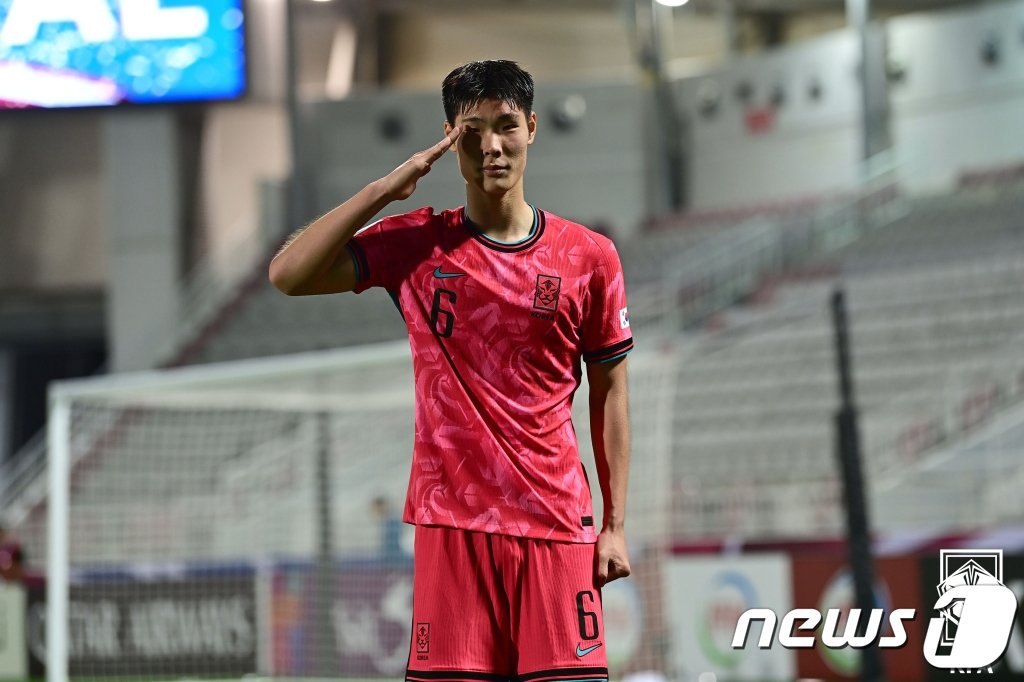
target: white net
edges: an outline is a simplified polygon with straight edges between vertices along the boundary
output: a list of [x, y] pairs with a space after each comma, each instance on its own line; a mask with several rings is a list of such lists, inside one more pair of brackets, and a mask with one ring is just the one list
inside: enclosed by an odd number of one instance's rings
[[[69, 458], [72, 463], [67, 531], [70, 574], [68, 664], [71, 678], [231, 676], [401, 678], [408, 659], [410, 637], [413, 529], [398, 521], [407, 485], [413, 437], [413, 384], [407, 343], [397, 343], [357, 351], [321, 353], [264, 361], [250, 361], [70, 384], [55, 394], [70, 406]], [[675, 350], [668, 346], [632, 355], [631, 378], [635, 458], [630, 487], [630, 537], [638, 553], [655, 552], [669, 535], [671, 414]], [[658, 579], [652, 570], [606, 595], [609, 629], [623, 629], [607, 650], [617, 671], [655, 666], [655, 653], [643, 635], [644, 584]], [[584, 461], [594, 487], [595, 515], [600, 518], [600, 498], [592, 455], [585, 384], [575, 398], [575, 421]], [[46, 519], [41, 512], [22, 529], [26, 540], [43, 538], [31, 528]], [[40, 542], [28, 551], [45, 564], [46, 548]]]

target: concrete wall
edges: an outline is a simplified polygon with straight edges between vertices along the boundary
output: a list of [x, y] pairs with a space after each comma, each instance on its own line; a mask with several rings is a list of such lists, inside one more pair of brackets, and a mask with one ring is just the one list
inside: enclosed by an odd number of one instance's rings
[[[438, 89], [443, 78], [451, 69], [468, 60], [502, 58], [516, 60], [533, 75], [538, 83], [623, 81], [640, 77], [622, 7], [603, 7], [582, 11], [577, 7], [544, 7], [538, 10], [526, 6], [458, 8], [428, 7], [425, 2], [422, 10], [412, 10], [396, 18], [389, 69], [389, 86], [427, 90]], [[716, 16], [678, 9], [671, 30], [674, 39], [668, 49], [668, 59], [702, 58], [714, 60], [724, 58], [728, 50], [724, 26]]]
[[104, 245], [104, 225], [106, 218], [102, 195], [104, 182], [101, 166], [100, 115], [90, 112], [57, 112], [34, 115], [16, 112], [0, 119], [0, 239], [0, 290], [58, 290], [102, 287], [106, 277], [106, 261]]
[[[676, 83], [679, 102], [692, 124], [692, 166], [688, 191], [695, 210], [816, 195], [855, 187], [861, 174], [858, 56], [855, 34], [841, 30], [761, 56], [740, 58], [725, 67]], [[904, 81], [891, 83], [891, 124], [900, 180], [911, 193], [950, 189], [961, 171], [1024, 162], [1024, 135], [1020, 134], [1024, 113], [1024, 41], [1020, 40], [1024, 2], [1017, 0], [960, 10], [893, 17], [885, 23], [891, 60], [905, 69]], [[785, 102], [768, 114], [768, 122], [754, 132], [748, 124], [748, 111], [770, 105], [769, 92], [779, 84], [786, 94]], [[982, 43], [993, 38], [1000, 44], [1002, 59], [996, 66], [986, 66], [981, 58]], [[719, 105], [714, 115], [701, 114], [701, 101], [718, 93]], [[737, 88], [742, 81], [750, 84], [753, 94], [747, 104], [737, 99]], [[821, 84], [822, 98], [815, 102], [807, 94], [812, 79]]]
[[[691, 149], [688, 193], [692, 208], [698, 210], [791, 197], [815, 195], [842, 189], [856, 183], [859, 148], [859, 88], [856, 76], [857, 42], [854, 32], [841, 31], [761, 56], [737, 59], [728, 66], [697, 77], [677, 81], [676, 92], [680, 106], [690, 123]], [[751, 127], [747, 117], [756, 110], [766, 110], [771, 119], [761, 122], [762, 127]], [[786, 100], [780, 105], [772, 108], [771, 93], [779, 87]], [[744, 103], [738, 94], [743, 87], [749, 87], [749, 99]], [[815, 83], [820, 89], [819, 100], [810, 95]], [[704, 102], [717, 102], [713, 111], [705, 111]]]
[[284, 105], [272, 102], [252, 102], [242, 105], [219, 105], [207, 111], [201, 153], [201, 169], [202, 184], [199, 210], [203, 218], [196, 251], [216, 263], [231, 260], [237, 241], [251, 237], [260, 220], [260, 185], [266, 180], [282, 180], [290, 174], [291, 161], [287, 117]]
[[[949, 187], [961, 170], [1024, 162], [1024, 2], [1016, 1], [933, 15], [911, 15], [889, 21], [891, 59], [906, 69], [905, 81], [891, 88], [894, 139], [906, 164], [901, 179], [915, 192]], [[1001, 60], [996, 66], [986, 66], [981, 57], [982, 44], [992, 38], [1000, 45]]]

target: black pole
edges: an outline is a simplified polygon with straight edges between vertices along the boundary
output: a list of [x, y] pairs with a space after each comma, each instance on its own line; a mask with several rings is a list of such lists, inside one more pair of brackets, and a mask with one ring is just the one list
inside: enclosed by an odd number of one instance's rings
[[[835, 334], [840, 397], [840, 405], [835, 418], [837, 451], [843, 482], [847, 526], [849, 561], [853, 574], [857, 607], [861, 614], [856, 634], [863, 635], [871, 610], [876, 607], [873, 588], [874, 578], [869, 518], [864, 488], [857, 412], [855, 401], [844, 291], [838, 287], [832, 297], [832, 311]], [[861, 680], [865, 682], [881, 682], [884, 672], [877, 637], [872, 645], [862, 650]]]

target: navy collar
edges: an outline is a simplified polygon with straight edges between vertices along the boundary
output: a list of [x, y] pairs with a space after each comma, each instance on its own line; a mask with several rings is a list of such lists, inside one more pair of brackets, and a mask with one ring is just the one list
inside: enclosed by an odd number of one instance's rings
[[464, 206], [460, 212], [461, 222], [477, 241], [487, 247], [500, 252], [509, 253], [524, 251], [537, 243], [543, 234], [546, 222], [544, 212], [537, 209], [531, 205], [534, 215], [534, 220], [529, 234], [522, 240], [509, 243], [500, 241], [488, 236], [474, 223], [470, 220]]

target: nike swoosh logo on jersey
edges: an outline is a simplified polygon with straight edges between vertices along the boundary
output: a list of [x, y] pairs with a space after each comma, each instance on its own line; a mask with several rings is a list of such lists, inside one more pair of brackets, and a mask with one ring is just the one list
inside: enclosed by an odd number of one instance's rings
[[577, 643], [576, 652], [577, 657], [583, 657], [587, 655], [603, 645], [599, 643], [582, 650], [579, 643], [578, 645]]
[[450, 278], [455, 277], [466, 276], [466, 273], [460, 273], [456, 272], [448, 273], [442, 271], [440, 266], [438, 266], [433, 273], [436, 278]]

